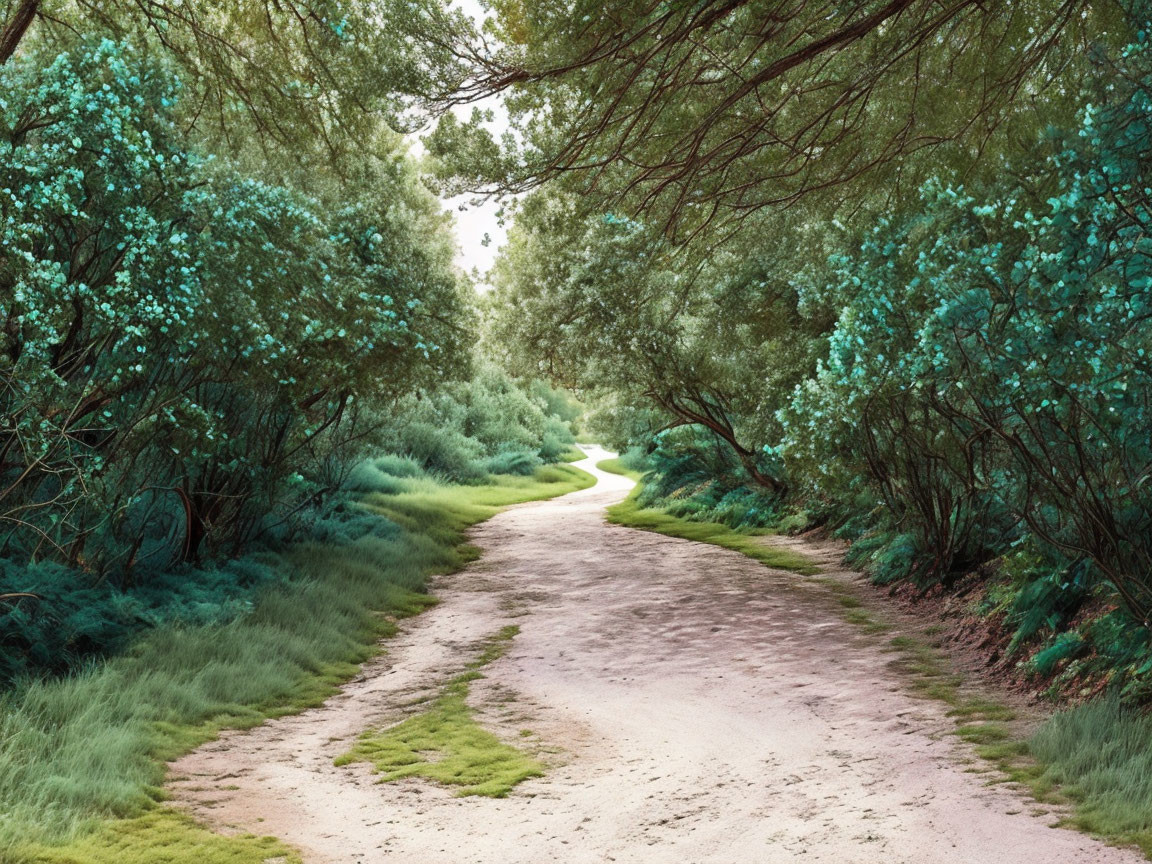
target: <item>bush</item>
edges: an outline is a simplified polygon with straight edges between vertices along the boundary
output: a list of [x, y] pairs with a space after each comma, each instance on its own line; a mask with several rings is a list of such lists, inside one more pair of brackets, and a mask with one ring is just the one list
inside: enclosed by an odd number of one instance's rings
[[[395, 494], [402, 490], [404, 485], [400, 477], [382, 469], [379, 464], [379, 460], [366, 459], [356, 464], [349, 473], [343, 484], [344, 489], [351, 492], [370, 493]], [[416, 465], [414, 461], [410, 464]]]
[[379, 471], [396, 478], [415, 478], [423, 475], [423, 469], [417, 461], [408, 457], [393, 454], [389, 454], [372, 459], [374, 467]]
[[506, 451], [489, 458], [484, 465], [488, 473], [524, 476], [530, 475], [543, 464], [542, 459], [534, 454], [520, 451]]
[[127, 590], [106, 581], [97, 581], [88, 573], [49, 562], [28, 565], [0, 558], [0, 593], [28, 592], [37, 596], [0, 602], [0, 688], [9, 687], [19, 680], [74, 672], [93, 659], [120, 652], [140, 633], [160, 626], [221, 624], [250, 612], [254, 597], [270, 585], [286, 582], [290, 570], [280, 556], [264, 552], [211, 567], [198, 568], [187, 565], [145, 575]]

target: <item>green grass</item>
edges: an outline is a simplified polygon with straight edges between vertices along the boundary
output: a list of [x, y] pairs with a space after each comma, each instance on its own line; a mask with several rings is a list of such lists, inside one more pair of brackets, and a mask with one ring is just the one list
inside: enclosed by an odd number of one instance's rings
[[349, 752], [336, 760], [337, 766], [363, 761], [371, 763], [383, 782], [419, 777], [448, 785], [461, 787], [457, 794], [503, 797], [517, 784], [527, 778], [542, 775], [544, 766], [534, 758], [505, 743], [478, 723], [474, 712], [467, 704], [470, 683], [482, 676], [478, 670], [502, 655], [519, 628], [513, 626], [505, 628], [489, 640], [483, 651], [467, 672], [451, 680], [427, 710], [387, 729], [365, 732]]
[[[641, 507], [636, 499], [641, 488], [639, 484], [623, 501], [608, 508], [608, 522], [690, 540], [718, 545], [741, 553], [770, 567], [794, 572], [804, 575], [814, 575], [820, 571], [808, 558], [790, 551], [768, 545], [757, 538], [763, 536], [737, 530], [721, 523], [689, 521], [671, 515], [661, 510]], [[608, 470], [602, 461], [598, 467]]]
[[1105, 698], [1057, 713], [1038, 729], [1029, 742], [1029, 750], [1040, 765], [1027, 780], [1037, 795], [1064, 801], [1072, 806], [1068, 824], [1115, 842], [1136, 845], [1152, 859], [1152, 716], [1122, 706], [1117, 700]]
[[606, 459], [596, 463], [596, 467], [605, 472], [625, 476], [639, 483], [643, 476], [643, 472], [637, 471], [629, 468], [624, 465], [621, 457], [613, 457], [615, 458]]
[[247, 835], [226, 837], [210, 833], [185, 816], [169, 808], [157, 808], [139, 817], [114, 821], [63, 849], [27, 847], [22, 854], [22, 859], [33, 864], [263, 864], [272, 860], [279, 864], [300, 864], [301, 858], [296, 852], [272, 838]]
[[[463, 541], [464, 529], [511, 504], [547, 498], [592, 485], [595, 478], [568, 465], [542, 467], [532, 477], [499, 477], [486, 486], [446, 486], [425, 478], [410, 479], [401, 494], [367, 496], [364, 506], [394, 520], [403, 529], [392, 539], [367, 538], [344, 547], [299, 546], [287, 558], [294, 580], [262, 596], [250, 614], [223, 626], [164, 628], [151, 632], [126, 653], [70, 678], [33, 683], [0, 702], [0, 861], [74, 861], [82, 853], [97, 861], [95, 848], [115, 849], [119, 860], [170, 861], [147, 844], [168, 843], [163, 832], [138, 831], [108, 819], [163, 818], [157, 809], [167, 761], [216, 735], [220, 729], [250, 727], [266, 719], [319, 704], [378, 650], [378, 641], [394, 632], [396, 619], [418, 613], [436, 601], [421, 591], [428, 575], [454, 571], [476, 555]], [[219, 844], [208, 832], [186, 823], [174, 834], [184, 846], [197, 831], [206, 848]]]

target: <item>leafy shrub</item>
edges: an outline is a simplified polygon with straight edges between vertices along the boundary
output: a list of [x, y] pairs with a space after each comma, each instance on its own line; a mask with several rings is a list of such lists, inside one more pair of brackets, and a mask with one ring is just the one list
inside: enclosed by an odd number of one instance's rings
[[0, 593], [28, 592], [36, 596], [0, 602], [0, 689], [24, 678], [64, 674], [81, 668], [88, 660], [120, 652], [140, 633], [160, 626], [221, 624], [251, 611], [253, 599], [267, 587], [288, 580], [289, 568], [279, 556], [266, 552], [204, 568], [184, 566], [148, 574], [127, 591], [106, 580], [96, 582], [91, 574], [48, 561], [27, 565], [0, 558]]
[[878, 530], [856, 540], [851, 546], [847, 556], [848, 563], [865, 570], [876, 584], [884, 585], [912, 578], [925, 557], [915, 535]]
[[1035, 654], [1031, 659], [1030, 664], [1033, 670], [1039, 675], [1047, 677], [1052, 675], [1060, 664], [1083, 653], [1087, 645], [1077, 633], [1062, 633], [1050, 645]]
[[544, 463], [541, 458], [532, 453], [520, 451], [505, 451], [489, 458], [485, 464], [485, 468], [489, 473], [510, 475], [529, 476]]
[[644, 473], [650, 470], [651, 462], [648, 454], [644, 448], [637, 445], [631, 445], [619, 457], [622, 465], [629, 470]]
[[571, 449], [575, 442], [575, 437], [568, 422], [555, 415], [548, 415], [544, 421], [544, 428], [538, 453], [543, 462], [554, 462]]
[[396, 478], [413, 478], [422, 476], [423, 470], [418, 462], [410, 458], [393, 454], [383, 455], [372, 460], [373, 465], [378, 471]]
[[369, 537], [380, 539], [394, 539], [399, 531], [398, 526], [376, 514], [365, 509], [354, 501], [346, 499], [337, 499], [313, 525], [310, 540], [317, 543], [334, 546], [344, 546]]

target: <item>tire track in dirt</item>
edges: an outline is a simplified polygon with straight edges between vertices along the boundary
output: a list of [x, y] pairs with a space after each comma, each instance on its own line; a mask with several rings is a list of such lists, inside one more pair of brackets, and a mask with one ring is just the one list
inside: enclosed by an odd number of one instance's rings
[[[590, 447], [590, 459], [576, 464], [599, 477], [598, 486], [554, 500], [513, 507], [473, 530], [472, 539], [485, 552], [478, 563], [433, 585], [442, 604], [406, 623], [384, 653], [323, 707], [228, 735], [173, 763], [171, 789], [177, 802], [219, 830], [274, 835], [301, 849], [306, 861], [414, 864], [520, 864], [604, 862], [647, 864], [773, 864], [800, 861], [873, 864], [1133, 864], [1143, 857], [1049, 825], [1053, 819], [1012, 791], [965, 769], [966, 747], [953, 736], [945, 706], [911, 697], [878, 641], [841, 620], [833, 598], [794, 574], [771, 570], [733, 551], [604, 523], [603, 508], [625, 496], [631, 481], [593, 468], [608, 453]], [[508, 623], [522, 628], [507, 654], [487, 668], [471, 695], [485, 725], [513, 742], [527, 728], [551, 768], [545, 777], [526, 781], [505, 799], [464, 798], [418, 779], [379, 785], [363, 762], [336, 769], [332, 763], [365, 728], [401, 719], [407, 702], [429, 693], [473, 659], [479, 642]]]

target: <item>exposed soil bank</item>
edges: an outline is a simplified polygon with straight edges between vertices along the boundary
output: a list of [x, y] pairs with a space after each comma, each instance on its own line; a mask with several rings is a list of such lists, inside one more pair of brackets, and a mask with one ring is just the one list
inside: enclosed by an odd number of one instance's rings
[[[337, 697], [321, 708], [226, 736], [173, 764], [176, 799], [215, 827], [277, 836], [301, 849], [307, 861], [415, 864], [524, 864], [596, 862], [667, 864], [821, 861], [848, 864], [1106, 864], [1143, 861], [1138, 852], [1108, 848], [1082, 835], [1049, 827], [1055, 817], [970, 769], [967, 748], [952, 735], [946, 706], [910, 696], [882, 643], [843, 621], [829, 592], [795, 574], [770, 570], [736, 552], [604, 523], [603, 508], [625, 496], [632, 481], [595, 470], [599, 449], [578, 466], [600, 478], [595, 488], [505, 511], [472, 532], [482, 560], [433, 586], [442, 604], [402, 625], [402, 634]], [[511, 623], [522, 628], [505, 656], [488, 666], [470, 695], [486, 725], [511, 741], [525, 741], [553, 766], [545, 777], [524, 782], [507, 799], [457, 798], [452, 790], [416, 780], [378, 785], [364, 763], [335, 768], [332, 763], [364, 728], [402, 718], [405, 703], [427, 694], [470, 662], [481, 639]]]

